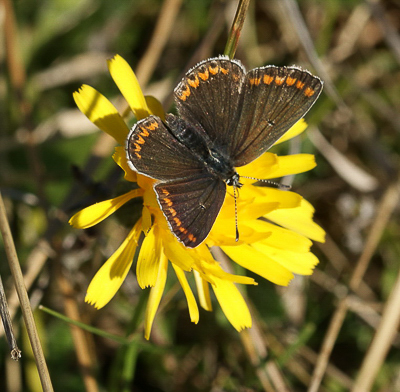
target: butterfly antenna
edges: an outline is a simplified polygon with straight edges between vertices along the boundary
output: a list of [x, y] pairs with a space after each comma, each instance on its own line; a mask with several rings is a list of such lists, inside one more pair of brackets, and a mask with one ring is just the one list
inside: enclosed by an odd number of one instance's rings
[[246, 176], [242, 176], [240, 177], [245, 178], [258, 181], [269, 184], [272, 187], [282, 190], [289, 190], [291, 189], [291, 185], [281, 184], [273, 181], [267, 180], [251, 177]]
[[234, 205], [235, 207], [235, 224], [236, 236], [235, 241], [238, 242], [239, 240], [238, 220], [237, 207], [237, 187], [235, 186], [233, 186]]

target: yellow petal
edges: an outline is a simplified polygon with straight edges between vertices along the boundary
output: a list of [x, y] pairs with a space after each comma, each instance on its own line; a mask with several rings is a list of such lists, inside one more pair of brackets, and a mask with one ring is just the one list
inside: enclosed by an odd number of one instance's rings
[[294, 155], [280, 156], [278, 158], [278, 165], [275, 166], [275, 170], [271, 170], [267, 177], [262, 177], [262, 179], [279, 178], [287, 175], [294, 174], [302, 173], [310, 170], [316, 167], [315, 157], [311, 154], [292, 154]]
[[235, 275], [224, 271], [221, 266], [220, 263], [215, 260], [208, 247], [204, 245], [202, 245], [194, 249], [196, 253], [196, 263], [194, 268], [200, 273], [200, 276], [211, 284], [215, 284], [214, 277], [225, 280], [230, 281], [241, 284], [257, 284], [254, 279], [246, 276]]
[[115, 149], [115, 153], [113, 155], [113, 160], [123, 169], [125, 173], [124, 175], [124, 179], [131, 182], [136, 182], [137, 180], [137, 173], [132, 170], [129, 166], [127, 160], [125, 149], [125, 147], [119, 146], [118, 145]]
[[284, 134], [278, 141], [273, 144], [276, 145], [283, 142], [288, 140], [300, 134], [307, 128], [307, 124], [305, 120], [301, 119], [289, 129], [289, 131]]
[[[267, 238], [271, 234], [266, 232], [258, 232], [252, 227], [253, 221], [246, 222], [238, 221], [239, 238], [236, 242], [235, 225], [234, 217], [229, 224], [225, 225], [214, 225], [213, 229], [210, 235], [207, 239], [207, 245], [212, 246], [235, 246], [244, 243], [251, 243], [263, 240]], [[231, 227], [231, 229], [227, 231], [227, 227]]]
[[162, 105], [155, 97], [151, 96], [145, 96], [145, 99], [150, 112], [155, 115], [162, 119], [164, 122], [165, 120], [165, 113]]
[[[237, 168], [237, 171], [240, 176], [245, 176], [257, 178], [266, 178], [271, 171], [274, 171], [278, 163], [278, 155], [268, 152], [266, 152], [249, 164], [243, 167]], [[268, 178], [273, 178], [272, 176]]]
[[246, 328], [250, 328], [252, 324], [251, 316], [248, 308], [240, 292], [232, 282], [217, 279], [215, 286], [212, 287], [219, 303], [225, 315], [234, 328], [239, 332]]
[[99, 270], [89, 285], [85, 301], [99, 309], [106, 305], [114, 296], [124, 281], [126, 276], [130, 269], [137, 246], [137, 242], [140, 232], [141, 224], [139, 220], [135, 225], [119, 248], [106, 262]]
[[155, 315], [159, 306], [165, 286], [167, 276], [168, 264], [168, 260], [163, 253], [161, 253], [158, 273], [157, 280], [155, 286], [151, 289], [146, 310], [145, 319], [145, 331], [144, 335], [147, 340], [149, 339], [151, 330]]
[[185, 294], [187, 300], [189, 311], [191, 322], [197, 324], [199, 320], [199, 311], [195, 298], [186, 278], [184, 271], [176, 265], [172, 263], [172, 265]]
[[193, 272], [195, 277], [196, 286], [201, 307], [207, 311], [212, 311], [212, 305], [210, 295], [209, 286], [208, 282], [203, 279], [198, 271], [194, 270]]
[[124, 204], [133, 198], [138, 197], [143, 195], [143, 189], [136, 189], [129, 192], [118, 197], [94, 204], [80, 211], [71, 217], [69, 222], [73, 227], [83, 229], [91, 227], [104, 220], [118, 209]]
[[[269, 212], [281, 208], [294, 208], [300, 206], [302, 198], [301, 196], [294, 192], [287, 191], [271, 188], [265, 188], [249, 185], [245, 191], [247, 198], [241, 198], [245, 195], [241, 192], [239, 196], [244, 203], [238, 203], [238, 221], [249, 221], [263, 216]], [[251, 202], [247, 201], [251, 199]]]
[[[253, 221], [253, 225], [254, 229], [260, 232], [266, 232], [271, 234], [265, 239], [262, 242], [266, 244], [280, 249], [287, 250], [304, 253], [308, 252], [311, 246], [312, 246], [312, 242], [306, 237], [300, 234], [290, 230], [278, 226], [265, 221], [257, 220]], [[287, 209], [289, 215], [289, 211], [294, 211], [294, 209]]]
[[109, 100], [90, 86], [84, 84], [78, 91], [73, 93], [73, 96], [76, 103], [81, 112], [87, 116], [89, 120], [102, 130], [111, 136], [120, 144], [124, 145], [129, 129], [116, 109]]
[[311, 204], [304, 199], [303, 198], [299, 207], [292, 209], [282, 209], [273, 211], [267, 214], [266, 218], [280, 225], [296, 232], [316, 241], [325, 242], [325, 231], [317, 224], [312, 220], [314, 212], [314, 209]]
[[147, 206], [143, 206], [142, 213], [142, 230], [146, 235], [150, 229], [152, 225], [152, 219], [151, 214], [148, 207]]
[[116, 55], [114, 58], [108, 61], [108, 65], [110, 74], [138, 120], [142, 119], [149, 116], [150, 112], [138, 81], [133, 71], [127, 62], [120, 56]]
[[286, 286], [293, 277], [293, 275], [289, 270], [267, 256], [263, 253], [259, 252], [250, 245], [244, 244], [245, 245], [233, 246], [232, 247], [226, 246], [222, 247], [223, 251], [233, 260], [238, 264], [245, 268], [278, 285]]
[[[240, 194], [237, 200], [237, 213], [238, 221], [247, 221], [255, 219], [264, 215], [280, 207], [280, 203], [277, 199], [271, 201], [266, 198], [263, 198], [259, 193], [258, 197], [249, 198], [245, 198]], [[235, 209], [234, 200], [228, 200], [229, 196], [224, 200], [226, 200], [221, 209], [216, 221], [217, 225], [225, 225], [224, 231], [225, 233], [228, 226], [229, 228], [228, 222], [235, 218]], [[247, 188], [251, 187], [250, 184]]]
[[156, 283], [159, 268], [160, 252], [160, 245], [158, 240], [158, 236], [154, 225], [147, 234], [142, 243], [139, 254], [137, 262], [136, 272], [138, 284], [142, 289], [148, 287], [153, 287]]
[[268, 257], [274, 260], [292, 272], [296, 274], [305, 275], [312, 275], [314, 267], [319, 263], [317, 257], [310, 252], [305, 253], [301, 253], [284, 250], [269, 246], [259, 242], [251, 245], [260, 252], [264, 253]]
[[190, 271], [195, 263], [195, 261], [193, 258], [193, 252], [182, 244], [168, 231], [164, 230], [160, 230], [160, 234], [163, 238], [164, 251], [169, 260], [173, 263], [177, 265], [185, 271]]

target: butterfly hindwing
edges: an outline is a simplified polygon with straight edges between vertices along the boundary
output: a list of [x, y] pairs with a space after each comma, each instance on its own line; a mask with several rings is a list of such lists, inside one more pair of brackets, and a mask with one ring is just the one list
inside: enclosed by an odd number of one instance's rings
[[243, 90], [243, 104], [240, 119], [231, 136], [230, 153], [237, 167], [248, 164], [268, 149], [279, 139], [299, 120], [307, 113], [318, 97], [323, 87], [322, 81], [308, 72], [297, 67], [284, 67], [269, 66], [253, 69], [247, 73]]
[[183, 244], [188, 247], [193, 248], [202, 243], [209, 233], [217, 217], [223, 203], [226, 192], [226, 184], [217, 177], [207, 173], [207, 175], [200, 175], [196, 177], [156, 184], [154, 188], [156, 192], [159, 203], [172, 231]]
[[193, 176], [204, 170], [204, 166], [193, 154], [186, 146], [178, 141], [159, 118], [155, 116], [150, 116], [138, 122], [137, 122], [130, 132], [127, 139], [126, 147], [128, 162], [132, 169], [142, 174], [160, 180], [167, 180]]

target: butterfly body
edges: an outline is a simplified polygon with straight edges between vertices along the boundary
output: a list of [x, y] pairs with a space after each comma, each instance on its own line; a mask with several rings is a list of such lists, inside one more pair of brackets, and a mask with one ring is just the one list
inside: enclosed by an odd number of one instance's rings
[[240, 62], [223, 56], [203, 61], [189, 71], [173, 92], [180, 117], [168, 114], [164, 123], [157, 116], [150, 116], [138, 122], [129, 133], [126, 143], [127, 160], [131, 168], [139, 173], [158, 180], [154, 187], [158, 201], [172, 231], [179, 240], [191, 248], [198, 246], [209, 234], [226, 196], [226, 186], [241, 187], [240, 178], [235, 168], [250, 163], [264, 152], [290, 129], [311, 107], [322, 90], [322, 83], [320, 79], [297, 67], [276, 67], [272, 66], [257, 68], [247, 72]]
[[234, 168], [233, 163], [229, 155], [224, 150], [223, 146], [214, 145], [215, 143], [211, 141], [205, 132], [199, 125], [195, 127], [181, 118], [175, 116], [171, 114], [167, 114], [166, 121], [169, 130], [183, 146], [187, 147], [199, 161], [203, 163], [205, 168], [209, 173], [213, 174], [229, 184], [232, 182], [232, 177], [236, 177], [237, 173]]

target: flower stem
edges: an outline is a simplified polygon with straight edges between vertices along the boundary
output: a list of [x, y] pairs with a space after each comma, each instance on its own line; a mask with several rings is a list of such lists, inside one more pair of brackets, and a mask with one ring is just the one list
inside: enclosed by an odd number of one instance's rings
[[229, 35], [228, 41], [225, 48], [224, 53], [226, 55], [231, 59], [234, 57], [237, 47], [241, 32], [243, 26], [250, 0], [240, 0], [231, 29]]

